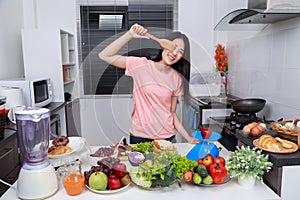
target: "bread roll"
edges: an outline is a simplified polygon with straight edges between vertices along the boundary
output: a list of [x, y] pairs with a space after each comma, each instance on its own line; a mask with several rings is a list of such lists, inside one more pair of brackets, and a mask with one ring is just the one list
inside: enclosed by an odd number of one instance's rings
[[259, 123], [259, 127], [260, 125], [263, 129], [263, 132], [266, 131], [267, 128], [265, 123]]
[[251, 127], [251, 132], [252, 136], [256, 137], [257, 136], [262, 132], [258, 125], [254, 126], [252, 129]]
[[242, 130], [245, 135], [249, 135], [251, 130], [250, 126], [249, 125], [245, 125], [247, 126], [244, 126], [243, 130]]
[[251, 128], [250, 129], [257, 125], [257, 123], [256, 122], [252, 122], [249, 124], [247, 125]]

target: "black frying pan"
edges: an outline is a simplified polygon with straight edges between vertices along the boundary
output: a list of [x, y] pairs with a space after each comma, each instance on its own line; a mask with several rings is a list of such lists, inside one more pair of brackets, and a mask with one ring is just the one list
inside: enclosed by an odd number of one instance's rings
[[250, 98], [248, 99], [242, 99], [234, 101], [231, 104], [233, 110], [238, 113], [245, 114], [252, 114], [256, 113], [260, 111], [264, 108], [266, 101], [267, 100], [255, 98]]

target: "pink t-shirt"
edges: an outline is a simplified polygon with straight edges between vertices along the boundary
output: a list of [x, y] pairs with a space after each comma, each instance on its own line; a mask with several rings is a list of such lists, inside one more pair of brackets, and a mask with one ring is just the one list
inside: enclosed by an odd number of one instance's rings
[[174, 135], [173, 117], [171, 113], [171, 97], [183, 95], [182, 78], [176, 70], [172, 69], [167, 73], [160, 72], [155, 66], [153, 61], [143, 57], [126, 57], [126, 67], [125, 74], [131, 76], [133, 79], [134, 84], [133, 91], [133, 106], [132, 119], [130, 129], [130, 133], [138, 137], [154, 139], [163, 139], [168, 138]]

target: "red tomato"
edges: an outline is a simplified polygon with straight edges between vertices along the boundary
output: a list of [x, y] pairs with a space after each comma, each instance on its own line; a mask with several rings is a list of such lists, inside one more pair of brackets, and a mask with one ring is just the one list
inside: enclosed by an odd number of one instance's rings
[[213, 183], [216, 184], [220, 184], [224, 182], [226, 180], [227, 176], [228, 175], [227, 170], [224, 165], [217, 163], [215, 163], [211, 165], [209, 169], [209, 172], [213, 180]]
[[185, 172], [183, 176], [183, 180], [186, 182], [191, 182], [193, 176], [193, 172], [192, 171], [188, 171], [186, 172]]
[[225, 159], [223, 157], [217, 156], [219, 157], [214, 158], [214, 163], [219, 163], [224, 165], [225, 167]]
[[203, 163], [202, 164], [208, 169], [213, 163], [213, 159], [209, 157], [205, 157], [203, 160]]
[[121, 182], [120, 178], [112, 178], [108, 180], [109, 191], [110, 190], [116, 190], [120, 188], [121, 188]]
[[199, 158], [197, 161], [198, 165], [203, 164], [203, 158]]

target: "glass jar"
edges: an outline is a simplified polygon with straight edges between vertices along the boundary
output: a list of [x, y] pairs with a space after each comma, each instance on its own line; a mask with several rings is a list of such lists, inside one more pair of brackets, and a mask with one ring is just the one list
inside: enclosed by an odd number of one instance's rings
[[64, 165], [63, 169], [62, 178], [62, 182], [65, 189], [68, 195], [73, 196], [78, 195], [82, 192], [84, 188], [85, 178], [83, 174], [81, 172], [81, 163], [80, 161], [76, 161]]

